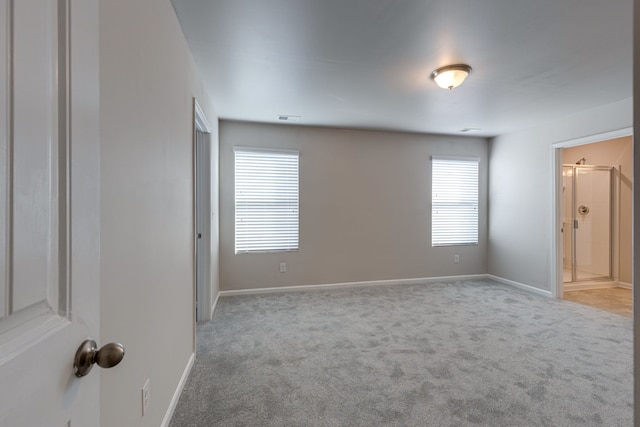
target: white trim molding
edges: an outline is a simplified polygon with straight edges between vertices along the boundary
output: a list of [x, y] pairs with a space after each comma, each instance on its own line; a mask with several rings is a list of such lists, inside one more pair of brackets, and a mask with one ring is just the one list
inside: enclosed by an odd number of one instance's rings
[[239, 295], [248, 295], [289, 292], [296, 292], [314, 290], [320, 290], [343, 289], [378, 286], [387, 286], [410, 285], [463, 281], [468, 280], [479, 280], [490, 279], [500, 283], [508, 285], [549, 298], [553, 297], [551, 291], [541, 289], [528, 285], [488, 274], [478, 274], [476, 275], [446, 276], [441, 277], [421, 278], [391, 280], [371, 281], [341, 283], [331, 284], [309, 285], [277, 287], [234, 290], [220, 291], [218, 296], [223, 297]]
[[443, 277], [419, 278], [389, 280], [369, 281], [326, 284], [290, 286], [248, 289], [221, 291], [218, 293], [222, 297], [240, 295], [263, 294], [289, 292], [296, 292], [314, 290], [320, 290], [343, 289], [378, 286], [386, 286], [409, 285], [423, 284], [443, 282], [451, 282], [469, 280], [479, 280], [486, 279], [488, 275], [482, 274], [476, 275], [446, 276]]
[[207, 133], [212, 133], [211, 128], [205, 114], [203, 110], [198, 103], [195, 97], [193, 98], [194, 120], [196, 129], [202, 132]]
[[553, 146], [557, 148], [566, 148], [599, 142], [625, 137], [633, 135], [633, 127], [625, 128], [607, 132], [597, 134], [579, 138], [554, 143]]
[[189, 359], [181, 377], [166, 412], [164, 417], [161, 423], [161, 427], [168, 427], [172, 418], [178, 403], [179, 399], [184, 388], [195, 361], [195, 353], [192, 353]]
[[540, 289], [532, 286], [493, 275], [487, 274], [487, 278], [498, 282], [504, 284], [511, 286], [542, 296], [549, 298], [553, 298], [553, 294], [551, 291], [547, 290]]
[[216, 295], [215, 299], [211, 307], [210, 315], [209, 319], [213, 319], [214, 312], [217, 306], [220, 296], [221, 293], [219, 291]]

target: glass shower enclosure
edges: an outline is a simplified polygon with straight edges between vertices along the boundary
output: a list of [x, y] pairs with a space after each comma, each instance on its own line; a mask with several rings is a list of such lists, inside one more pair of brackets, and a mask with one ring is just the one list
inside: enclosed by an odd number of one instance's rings
[[613, 203], [613, 167], [603, 166], [577, 165], [563, 165], [563, 225], [562, 229], [563, 237], [563, 283], [572, 282], [611, 279], [613, 275], [612, 267]]

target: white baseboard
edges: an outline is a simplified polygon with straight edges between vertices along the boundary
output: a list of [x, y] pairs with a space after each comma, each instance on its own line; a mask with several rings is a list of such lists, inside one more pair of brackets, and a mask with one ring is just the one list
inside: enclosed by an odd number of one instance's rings
[[633, 287], [631, 283], [624, 282], [618, 281], [617, 286], [621, 288], [628, 289], [633, 289]]
[[161, 423], [161, 427], [168, 427], [177, 405], [180, 397], [190, 373], [195, 361], [195, 353], [192, 353], [189, 359], [185, 368], [175, 391], [173, 397], [170, 402], [169, 406]]
[[423, 278], [418, 278], [391, 280], [370, 281], [312, 285], [291, 286], [249, 289], [220, 291], [218, 296], [222, 297], [240, 295], [265, 294], [271, 293], [294, 292], [316, 290], [344, 289], [377, 286], [386, 286], [409, 285], [470, 280], [477, 280], [486, 279], [488, 275], [482, 274], [477, 275], [469, 275]]
[[496, 281], [500, 283], [508, 285], [530, 292], [543, 296], [550, 298], [553, 298], [552, 292], [547, 290], [543, 290], [532, 286], [517, 282], [507, 279], [492, 275], [488, 274], [487, 273], [486, 278]]
[[213, 315], [216, 307], [219, 300], [220, 294], [220, 292], [219, 291], [216, 295], [216, 297], [212, 305], [210, 313], [210, 319], [213, 319]]
[[218, 296], [223, 297], [239, 295], [250, 295], [317, 290], [343, 289], [378, 286], [386, 286], [409, 285], [470, 280], [476, 280], [489, 279], [549, 298], [553, 298], [551, 291], [541, 289], [528, 285], [488, 274], [478, 274], [476, 275], [444, 276], [442, 277], [420, 278], [389, 280], [374, 281], [352, 282], [331, 284], [309, 285], [278, 287], [232, 290], [220, 291]]

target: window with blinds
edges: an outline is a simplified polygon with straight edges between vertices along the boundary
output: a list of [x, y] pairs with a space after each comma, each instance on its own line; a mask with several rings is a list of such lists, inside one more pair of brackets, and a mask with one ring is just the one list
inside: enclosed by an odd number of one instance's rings
[[242, 148], [235, 148], [235, 253], [285, 251], [298, 251], [299, 211], [299, 153], [291, 151], [272, 151]]
[[432, 162], [432, 246], [474, 245], [478, 244], [478, 205], [479, 183], [479, 159], [465, 159], [443, 158], [433, 157]]

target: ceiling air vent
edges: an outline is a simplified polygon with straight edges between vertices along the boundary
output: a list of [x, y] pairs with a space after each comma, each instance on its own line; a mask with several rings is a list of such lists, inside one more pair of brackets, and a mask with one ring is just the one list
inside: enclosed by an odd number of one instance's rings
[[278, 121], [285, 122], [297, 122], [300, 120], [301, 116], [289, 115], [278, 115]]
[[459, 131], [463, 133], [474, 132], [479, 132], [483, 129], [477, 128], [464, 128]]

